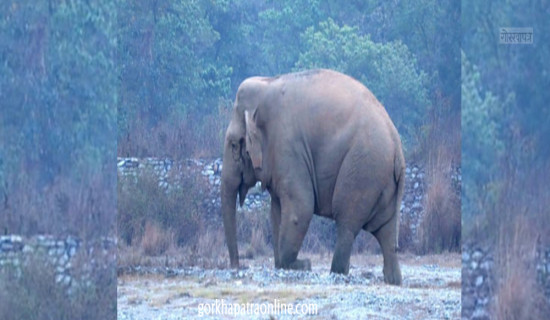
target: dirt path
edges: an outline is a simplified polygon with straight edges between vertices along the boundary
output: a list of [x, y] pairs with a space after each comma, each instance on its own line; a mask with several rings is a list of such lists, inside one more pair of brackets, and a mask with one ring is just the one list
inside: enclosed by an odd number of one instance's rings
[[[312, 256], [313, 272], [275, 270], [268, 258], [244, 261], [249, 267], [240, 271], [215, 269], [207, 270], [196, 268], [169, 269], [159, 268], [136, 268], [134, 272], [118, 277], [118, 319], [198, 319], [200, 310], [205, 319], [292, 319], [297, 318], [320, 319], [459, 319], [461, 308], [461, 261], [458, 253], [445, 255], [420, 257], [410, 256], [400, 256], [404, 284], [401, 288], [383, 284], [381, 256], [371, 256], [367, 258], [352, 257], [350, 274], [346, 276], [329, 274], [330, 259]], [[254, 314], [254, 308], [261, 310], [252, 303], [262, 304], [265, 312], [269, 304], [274, 308], [286, 304], [305, 304], [309, 311], [315, 304], [316, 316], [304, 315], [274, 314], [270, 315]], [[251, 314], [239, 316], [214, 314], [206, 315], [206, 311], [216, 312], [236, 303], [244, 307], [248, 302]]]

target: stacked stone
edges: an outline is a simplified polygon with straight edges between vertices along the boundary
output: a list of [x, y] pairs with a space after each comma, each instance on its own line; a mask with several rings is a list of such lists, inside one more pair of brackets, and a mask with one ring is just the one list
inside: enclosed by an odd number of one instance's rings
[[[158, 179], [159, 188], [160, 187], [168, 191], [173, 186], [170, 180], [171, 170], [174, 164], [174, 160], [168, 159], [146, 158], [142, 159], [134, 158], [117, 158], [117, 166], [119, 173], [124, 176], [137, 178], [138, 173], [143, 172], [152, 172]], [[179, 170], [175, 170], [172, 172], [182, 172]]]
[[489, 314], [489, 306], [492, 296], [494, 288], [494, 281], [492, 272], [494, 265], [494, 260], [490, 250], [477, 247], [473, 247], [469, 245], [464, 245], [462, 249], [462, 319], [490, 319]]
[[425, 172], [424, 168], [416, 164], [411, 164], [406, 168], [405, 175], [405, 188], [401, 206], [401, 224], [406, 224], [410, 227], [412, 240], [417, 239], [417, 234], [423, 211], [424, 213], [424, 206], [423, 201], [426, 188], [425, 177]]
[[57, 239], [52, 236], [46, 235], [41, 235], [33, 237], [29, 239], [23, 239], [21, 236], [15, 235], [0, 236], [0, 267], [9, 265], [19, 267], [24, 260], [34, 255], [44, 257], [55, 267], [55, 278], [56, 282], [65, 285], [71, 285], [71, 279], [70, 272], [71, 264], [71, 260], [75, 255], [80, 246], [80, 240], [74, 237], [70, 236], [61, 239]]
[[[56, 237], [49, 235], [40, 235], [29, 238], [24, 238], [18, 235], [6, 235], [0, 237], [0, 272], [5, 268], [12, 267], [19, 268], [27, 261], [35, 261], [31, 258], [45, 259], [45, 261], [51, 263], [55, 272], [55, 279], [56, 283], [68, 287], [74, 285], [74, 281], [72, 275], [74, 258], [82, 247], [82, 241], [74, 236], [60, 237]], [[116, 261], [116, 240], [110, 238], [104, 237], [94, 241], [90, 242], [87, 246], [89, 257], [95, 254], [102, 255], [102, 259], [97, 259], [93, 258], [89, 261], [85, 261], [84, 266], [84, 277], [89, 276], [93, 270], [99, 267], [113, 267], [114, 263], [107, 263], [106, 261], [112, 262]], [[102, 266], [98, 266], [99, 263], [105, 264]]]
[[208, 181], [211, 186], [220, 186], [221, 184], [221, 171], [223, 166], [222, 161], [219, 157], [218, 159], [213, 160], [212, 162], [208, 162], [205, 164], [201, 173], [203, 176], [207, 177]]
[[[167, 191], [179, 186], [173, 185], [175, 180], [169, 178], [172, 177], [181, 177], [183, 173], [201, 175], [209, 187], [209, 189], [203, 203], [203, 208], [209, 212], [218, 212], [221, 207], [220, 193], [221, 179], [221, 173], [223, 165], [221, 158], [211, 160], [203, 159], [188, 159], [179, 162], [168, 159], [144, 158], [145, 159], [131, 158], [120, 158], [119, 156], [117, 165], [119, 173], [124, 176], [128, 176], [137, 177], [139, 172], [153, 172], [159, 180], [159, 186]], [[269, 194], [265, 191], [262, 192], [258, 182], [256, 187], [250, 190], [245, 198], [244, 207], [245, 210], [254, 210], [269, 205], [270, 201]]]
[[[202, 160], [196, 160], [188, 159], [187, 162], [193, 164], [195, 164], [200, 172], [201, 177], [208, 183], [208, 197], [204, 199], [203, 208], [208, 212], [218, 212], [221, 207], [220, 191], [221, 185], [221, 180], [222, 160], [219, 158], [211, 161], [200, 159]], [[189, 165], [188, 169], [191, 169], [193, 172], [193, 167]]]
[[104, 270], [113, 271], [116, 266], [117, 244], [116, 239], [107, 237], [100, 237], [100, 238], [90, 241], [86, 245], [87, 256], [85, 263], [81, 266], [78, 281], [81, 285], [90, 286], [93, 284], [92, 276], [99, 270]]
[[[223, 164], [221, 158], [213, 159], [187, 159], [183, 161], [176, 161], [169, 159], [145, 158], [141, 159], [135, 158], [118, 158], [118, 169], [121, 175], [137, 177], [138, 172], [152, 172], [159, 178], [159, 186], [169, 191], [178, 180], [169, 177], [179, 177], [183, 174], [195, 175], [203, 178], [208, 189], [205, 193], [203, 207], [206, 212], [212, 213], [219, 212], [221, 206], [220, 195], [221, 175]], [[424, 211], [424, 197], [427, 187], [425, 167], [415, 163], [409, 163], [406, 172], [406, 180], [404, 196], [401, 206], [401, 223], [410, 225], [412, 241], [416, 241], [419, 227]], [[256, 210], [270, 206], [270, 197], [267, 191], [262, 191], [259, 182], [254, 188], [250, 189], [244, 202], [243, 210]], [[460, 196], [461, 175], [460, 167], [453, 166], [450, 173], [453, 190]]]
[[[210, 193], [209, 191], [210, 198], [205, 201], [208, 210], [212, 212], [217, 212], [221, 207], [220, 192], [222, 167], [223, 167], [222, 159], [218, 158], [211, 161], [200, 160], [199, 164], [202, 166], [201, 175], [206, 178], [210, 187]], [[269, 205], [270, 201], [270, 197], [267, 191], [262, 191], [259, 182], [255, 186], [249, 190], [245, 199], [243, 209], [248, 210], [255, 210]]]
[[542, 286], [546, 297], [550, 302], [550, 248], [544, 248], [540, 246], [537, 249], [536, 265], [537, 279], [537, 283]]
[[21, 261], [19, 255], [20, 252], [22, 252], [25, 246], [22, 237], [15, 235], [5, 235], [0, 237], [0, 268], [11, 265], [14, 266], [19, 266]]
[[451, 174], [451, 178], [452, 188], [458, 197], [461, 198], [461, 185], [462, 179], [461, 172], [461, 168], [457, 166], [453, 166], [452, 169]]

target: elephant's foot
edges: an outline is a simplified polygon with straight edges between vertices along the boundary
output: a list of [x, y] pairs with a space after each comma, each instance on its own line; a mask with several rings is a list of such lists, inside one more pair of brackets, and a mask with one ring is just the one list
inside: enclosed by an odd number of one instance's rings
[[283, 269], [300, 270], [307, 271], [311, 271], [311, 263], [309, 259], [297, 259], [293, 262], [289, 263], [282, 266]]
[[330, 272], [332, 273], [341, 274], [347, 275], [349, 273], [349, 269], [346, 264], [336, 262], [333, 260]]
[[391, 285], [395, 285], [400, 286], [402, 283], [402, 278], [400, 269], [399, 265], [396, 260], [394, 263], [384, 264], [383, 272], [384, 276], [384, 282]]

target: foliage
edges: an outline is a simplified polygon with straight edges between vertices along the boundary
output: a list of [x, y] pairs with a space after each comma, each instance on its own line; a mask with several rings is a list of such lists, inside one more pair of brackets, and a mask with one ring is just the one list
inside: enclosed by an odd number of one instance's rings
[[207, 9], [205, 3], [188, 1], [179, 2], [167, 1], [131, 1], [122, 3], [119, 9], [119, 36], [120, 42], [118, 47], [121, 78], [120, 96], [121, 102], [119, 109], [125, 117], [119, 124], [119, 139], [129, 128], [133, 119], [144, 121], [150, 126], [174, 117], [182, 118], [199, 108], [217, 107], [218, 98], [229, 97], [229, 76], [232, 72], [230, 66], [217, 64], [215, 57], [211, 56], [214, 43], [219, 40], [220, 34], [212, 28], [207, 18]]
[[[397, 124], [404, 138], [406, 149], [412, 152], [419, 148], [429, 126], [427, 114], [430, 109], [440, 107], [434, 103], [437, 92], [451, 100], [451, 108], [445, 111], [458, 119], [459, 101], [458, 79], [460, 75], [458, 49], [460, 42], [457, 19], [460, 9], [457, 4], [447, 1], [441, 3], [431, 0], [421, 1], [421, 7], [399, 3], [374, 1], [343, 3], [312, 0], [288, 1], [192, 1], [176, 2], [164, 0], [151, 2], [142, 1], [122, 3], [119, 15], [120, 36], [119, 57], [121, 80], [118, 131], [119, 155], [153, 156], [163, 152], [160, 148], [142, 147], [145, 141], [159, 141], [158, 125], [177, 132], [180, 124], [190, 120], [201, 124], [203, 118], [216, 114], [218, 110], [229, 106], [241, 81], [250, 76], [259, 75], [271, 76], [299, 69], [318, 67], [335, 68], [356, 77], [367, 85], [384, 104]], [[197, 153], [220, 157], [221, 147], [168, 155], [175, 157], [191, 156]]]
[[322, 67], [334, 69], [352, 76], [364, 83], [386, 107], [391, 117], [406, 141], [414, 141], [416, 137], [421, 134], [418, 129], [425, 120], [427, 110], [429, 106], [425, 84], [426, 76], [423, 72], [419, 71], [414, 58], [405, 45], [399, 41], [391, 42], [384, 44], [371, 42], [370, 37], [358, 34], [357, 29], [346, 25], [339, 27], [331, 18], [319, 23], [319, 28], [309, 27], [301, 36], [308, 49], [302, 53], [296, 64], [296, 69], [306, 69]]
[[[23, 217], [30, 207], [41, 207], [45, 191], [64, 180], [79, 186], [90, 185], [99, 180], [104, 190], [110, 190], [104, 203], [111, 203], [104, 213], [114, 218], [114, 171], [104, 172], [104, 166], [115, 157], [115, 142], [113, 138], [116, 129], [117, 79], [115, 59], [116, 51], [116, 3], [112, 1], [98, 0], [91, 3], [81, 2], [65, 2], [3, 1], [0, 5], [0, 73], [0, 98], [2, 105], [0, 116], [0, 184], [4, 201], [0, 218], [0, 226], [10, 232], [23, 232], [21, 222], [6, 221], [8, 215]], [[28, 202], [17, 200], [28, 192], [37, 195]], [[100, 232], [114, 232], [114, 223]], [[80, 212], [82, 216], [94, 212]], [[51, 229], [42, 232], [55, 232]]]
[[[462, 104], [463, 158], [465, 175], [463, 199], [463, 216], [470, 222], [470, 218], [481, 213], [499, 215], [488, 210], [503, 200], [507, 181], [512, 176], [529, 177], [530, 167], [539, 166], [545, 167], [550, 156], [547, 138], [550, 134], [550, 110], [547, 106], [547, 102], [550, 98], [550, 91], [540, 89], [550, 87], [549, 62], [547, 58], [550, 51], [550, 36], [546, 31], [550, 26], [550, 22], [547, 18], [549, 7], [542, 2], [501, 0], [493, 2], [463, 1], [462, 6], [463, 37], [462, 46], [464, 53], [462, 57]], [[533, 27], [534, 44], [530, 45], [507, 45], [499, 44], [500, 27]], [[536, 193], [533, 189], [523, 191]], [[535, 185], [537, 181], [532, 181], [528, 184]], [[511, 196], [519, 197], [520, 192]]]
[[[497, 168], [495, 164], [504, 151], [504, 143], [500, 135], [501, 125], [500, 119], [504, 114], [504, 104], [490, 92], [484, 91], [481, 85], [479, 69], [470, 63], [462, 51], [462, 134], [463, 169], [470, 174], [464, 175], [463, 202], [466, 214], [481, 210], [487, 201], [496, 201], [496, 191], [493, 183]], [[509, 95], [509, 101], [513, 100], [513, 95]]]
[[[235, 0], [196, 1], [146, 0], [130, 1], [105, 0], [36, 2], [23, 0], [0, 2], [0, 97], [3, 109], [0, 115], [0, 225], [0, 231], [29, 233], [82, 231], [84, 237], [105, 233], [114, 233], [115, 201], [115, 170], [112, 163], [116, 153], [121, 156], [213, 157], [222, 155], [221, 144], [231, 104], [238, 86], [246, 77], [257, 75], [270, 76], [310, 67], [333, 67], [354, 76], [364, 83], [379, 97], [398, 126], [409, 155], [431, 146], [421, 143], [431, 126], [429, 114], [434, 110], [458, 120], [459, 31], [457, 16], [461, 9], [452, 1], [423, 0], [413, 4], [395, 1], [356, 1], [344, 2], [311, 0], [257, 1]], [[97, 225], [105, 223], [110, 227], [95, 230]], [[440, 101], [449, 101], [449, 107], [441, 107]]]
[[[463, 49], [462, 62], [462, 107], [464, 192], [462, 216], [464, 235], [471, 241], [490, 243], [496, 250], [495, 268], [495, 295], [491, 303], [491, 310], [498, 319], [531, 319], [548, 318], [549, 311], [548, 302], [532, 274], [535, 273], [535, 248], [550, 243], [548, 235], [549, 210], [548, 183], [550, 163], [550, 151], [547, 140], [550, 133], [550, 110], [547, 105], [550, 95], [550, 80], [548, 55], [550, 51], [549, 18], [550, 7], [545, 1], [511, 1], [505, 0], [485, 2], [467, 0], [462, 2]], [[534, 44], [524, 45], [499, 44], [499, 31], [508, 27], [532, 27]]]

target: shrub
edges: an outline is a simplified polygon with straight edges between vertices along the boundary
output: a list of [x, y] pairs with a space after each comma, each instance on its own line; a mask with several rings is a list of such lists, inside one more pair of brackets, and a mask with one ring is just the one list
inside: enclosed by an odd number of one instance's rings
[[162, 254], [166, 252], [169, 248], [169, 247], [174, 245], [174, 237], [173, 233], [170, 229], [166, 230], [162, 230], [156, 222], [147, 221], [145, 227], [144, 233], [141, 240], [141, 246], [144, 254], [152, 256], [157, 256]]
[[399, 237], [398, 241], [399, 245], [399, 250], [401, 251], [414, 250], [416, 245], [413, 238], [414, 235], [411, 226], [411, 220], [409, 215], [405, 215], [401, 214], [403, 219], [400, 224], [399, 229]]
[[418, 253], [423, 254], [432, 252], [439, 253], [446, 251], [459, 251], [461, 239], [461, 215], [460, 198], [453, 189], [451, 178], [451, 163], [446, 155], [444, 147], [440, 147], [439, 152], [429, 164], [429, 180], [427, 192], [425, 196], [424, 205], [425, 210], [423, 218], [419, 228], [419, 242]]
[[205, 182], [199, 177], [190, 173], [175, 174], [176, 169], [172, 169], [170, 175], [174, 180], [172, 185], [179, 186], [166, 189], [159, 185], [158, 177], [152, 172], [142, 172], [136, 176], [119, 176], [118, 191], [118, 210], [117, 221], [119, 237], [129, 245], [141, 243], [148, 222], [154, 222], [160, 228], [173, 234], [175, 243], [181, 245], [195, 242], [195, 237], [201, 230], [201, 224], [205, 219], [201, 218], [202, 211], [201, 202], [207, 189]]
[[[95, 257], [97, 263], [107, 263], [104, 267], [92, 268], [93, 272], [87, 277], [86, 285], [80, 284], [73, 290], [69, 292], [65, 287], [55, 282], [55, 269], [45, 256], [33, 255], [18, 268], [3, 268], [0, 272], [0, 319], [57, 319], [61, 320], [70, 319], [116, 319], [116, 272], [114, 263], [106, 262]], [[83, 261], [90, 263], [91, 257], [82, 257]], [[83, 267], [73, 273], [78, 277], [78, 272], [83, 272]], [[76, 264], [73, 269], [77, 268]]]
[[303, 242], [302, 250], [306, 252], [317, 253], [324, 253], [333, 250], [334, 246], [336, 242], [336, 229], [334, 221], [318, 216], [314, 215], [311, 221], [306, 235]]
[[40, 174], [36, 172], [28, 172], [14, 173], [9, 185], [4, 191], [2, 204], [0, 204], [0, 232], [23, 235], [46, 234], [54, 234], [63, 235], [68, 234], [77, 235], [83, 239], [90, 239], [102, 236], [107, 236], [115, 233], [115, 216], [114, 173], [109, 169], [100, 168], [103, 173], [99, 175], [90, 170], [80, 172], [78, 179], [69, 175], [58, 175], [50, 182], [40, 187], [41, 183]]
[[264, 207], [260, 209], [244, 210], [239, 210], [237, 213], [237, 231], [238, 241], [246, 246], [240, 246], [241, 253], [250, 258], [256, 255], [260, 255], [273, 251], [269, 248], [273, 248], [272, 235], [272, 229], [270, 221], [270, 207]]
[[199, 265], [202, 267], [224, 267], [229, 265], [229, 257], [226, 245], [225, 244], [225, 236], [223, 228], [207, 228], [209, 229], [203, 230], [199, 233], [196, 245], [188, 256], [188, 264], [193, 265]]
[[533, 231], [533, 220], [518, 215], [509, 226], [502, 224], [500, 228], [500, 235], [498, 243], [497, 275], [499, 279], [495, 297], [492, 307], [496, 318], [505, 320], [512, 319], [516, 320], [533, 319], [550, 319], [550, 306], [544, 295], [541, 287], [536, 283], [535, 270], [535, 254], [537, 233]]

